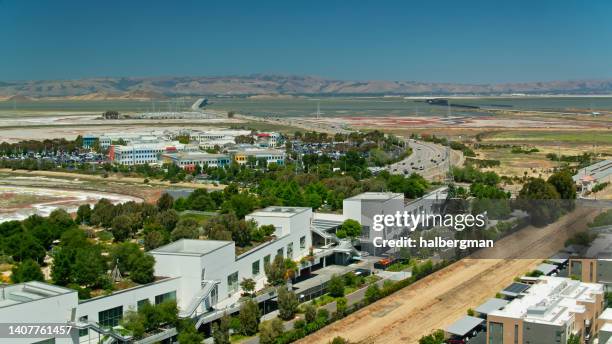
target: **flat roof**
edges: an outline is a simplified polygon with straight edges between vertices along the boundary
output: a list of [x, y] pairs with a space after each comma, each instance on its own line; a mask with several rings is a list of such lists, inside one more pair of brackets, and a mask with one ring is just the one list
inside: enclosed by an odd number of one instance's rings
[[284, 217], [291, 217], [304, 212], [312, 209], [308, 207], [299, 207], [277, 206], [270, 206], [263, 209], [257, 210], [247, 216], [260, 216], [265, 217], [263, 216]]
[[503, 299], [495, 298], [490, 298], [484, 303], [479, 306], [475, 309], [476, 312], [487, 315], [492, 312], [498, 310], [502, 309], [503, 307], [509, 303], [509, 301]]
[[557, 266], [552, 264], [542, 263], [535, 268], [535, 270], [539, 271], [545, 274], [545, 275], [549, 275], [557, 270]]
[[4, 285], [0, 286], [0, 308], [37, 300], [48, 298], [71, 293], [76, 293], [76, 291], [74, 290], [37, 281], [28, 282], [11, 285]]
[[380, 192], [365, 192], [346, 199], [347, 200], [388, 200], [397, 198], [401, 197], [403, 200], [404, 196], [402, 193]]
[[523, 319], [525, 322], [543, 324], [551, 324], [559, 326], [567, 323], [575, 313], [582, 313], [586, 311], [586, 304], [590, 303], [594, 303], [598, 294], [603, 294], [603, 285], [599, 284], [582, 282], [560, 277], [540, 276], [538, 283], [534, 284], [519, 297], [515, 298], [502, 309], [490, 313], [489, 316], [501, 316], [514, 319]]
[[456, 335], [463, 337], [475, 328], [482, 324], [484, 321], [484, 319], [466, 315], [447, 327], [445, 331], [448, 333]]
[[187, 255], [202, 256], [221, 248], [232, 244], [234, 241], [208, 240], [186, 239], [181, 239], [177, 241], [150, 251], [153, 254], [157, 253], [162, 254], [172, 254]]

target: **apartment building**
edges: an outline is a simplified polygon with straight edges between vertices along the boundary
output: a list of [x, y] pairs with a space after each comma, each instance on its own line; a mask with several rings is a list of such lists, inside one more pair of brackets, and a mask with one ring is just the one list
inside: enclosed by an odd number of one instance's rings
[[569, 260], [569, 275], [579, 279], [584, 282], [593, 283], [602, 283], [607, 291], [612, 291], [612, 234], [605, 231], [599, 231], [597, 237], [588, 248], [585, 253], [578, 256], [571, 256]]
[[543, 276], [538, 278], [537, 282], [522, 292], [515, 298], [501, 309], [490, 312], [487, 316], [487, 344], [506, 344], [510, 343], [533, 344], [539, 344], [566, 343], [571, 334], [580, 336], [582, 341], [596, 336], [600, 328], [597, 320], [602, 313], [605, 306], [603, 285], [595, 283], [587, 283], [560, 277]]

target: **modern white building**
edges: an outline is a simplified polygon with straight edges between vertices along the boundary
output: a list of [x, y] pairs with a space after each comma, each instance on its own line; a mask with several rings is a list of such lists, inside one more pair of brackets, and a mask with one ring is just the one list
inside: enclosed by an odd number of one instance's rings
[[122, 165], [130, 165], [153, 164], [158, 163], [160, 155], [163, 153], [171, 153], [187, 151], [197, 151], [199, 147], [195, 146], [182, 144], [176, 141], [171, 142], [140, 143], [124, 145], [112, 145], [109, 150], [108, 157], [113, 162]]
[[[5, 324], [67, 324], [75, 319], [75, 312], [78, 306], [78, 293], [74, 290], [35, 281], [20, 284], [0, 286], [0, 323]], [[54, 340], [52, 336], [22, 337], [0, 338], [0, 342], [13, 344], [46, 343], [69, 344], [78, 343], [78, 330], [70, 332], [69, 336], [58, 336]]]
[[172, 163], [186, 170], [191, 171], [195, 170], [195, 166], [205, 167], [203, 166], [218, 167], [226, 166], [230, 164], [231, 160], [230, 156], [225, 154], [211, 154], [203, 152], [179, 152], [175, 153], [169, 153], [161, 154], [160, 159], [163, 163]]
[[231, 129], [222, 129], [220, 130], [208, 130], [204, 131], [196, 130], [192, 130], [189, 134], [190, 140], [199, 142], [200, 143], [211, 141], [226, 139], [231, 139], [232, 142], [234, 142], [235, 138], [239, 136], [251, 136], [251, 130]]
[[373, 255], [381, 255], [389, 248], [376, 248], [373, 244], [373, 239], [377, 237], [384, 239], [391, 239], [406, 235], [406, 228], [385, 226], [384, 231], [377, 231], [373, 229], [373, 219], [375, 215], [394, 215], [398, 212], [403, 213], [404, 211], [415, 215], [420, 213], [425, 215], [434, 213], [441, 202], [446, 199], [447, 187], [441, 187], [418, 199], [412, 200], [405, 200], [404, 195], [400, 193], [380, 192], [367, 192], [348, 198], [343, 201], [343, 219], [356, 219], [362, 226], [362, 236], [359, 238], [361, 242], [361, 250], [369, 253]]

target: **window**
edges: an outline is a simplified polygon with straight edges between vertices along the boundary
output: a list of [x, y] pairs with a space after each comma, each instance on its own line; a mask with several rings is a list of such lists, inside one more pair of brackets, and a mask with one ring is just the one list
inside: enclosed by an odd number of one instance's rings
[[277, 250], [277, 254], [275, 255], [280, 256], [282, 256], [280, 257], [284, 256], [284, 250], [285, 249], [281, 248]]
[[293, 243], [289, 243], [287, 246], [287, 257], [289, 258], [293, 258]]
[[257, 260], [252, 263], [252, 275], [254, 276], [258, 276], [260, 272], [260, 262], [261, 261]]
[[235, 272], [233, 273], [227, 277], [228, 291], [229, 294], [234, 293], [238, 291], [238, 272]]
[[150, 303], [149, 299], [145, 299], [137, 301], [137, 311], [140, 311], [143, 306], [148, 303]]
[[269, 265], [271, 260], [271, 255], [266, 255], [263, 260], [264, 262], [264, 268], [267, 265]]
[[[79, 329], [79, 337], [87, 336], [89, 332], [88, 329]], [[87, 323], [88, 320], [88, 316], [83, 316], [79, 317], [79, 322]]]
[[518, 324], [515, 324], [514, 327], [514, 344], [518, 344], [518, 339], [519, 333]]
[[155, 303], [156, 305], [168, 300], [176, 300], [176, 291], [172, 291], [167, 293], [155, 296]]
[[503, 344], [503, 323], [489, 322], [489, 329], [488, 333], [489, 339], [489, 344]]
[[123, 312], [123, 306], [112, 308], [98, 313], [99, 324], [105, 327], [112, 327], [117, 326], [122, 318]]
[[300, 249], [305, 249], [306, 247], [306, 236], [302, 236], [300, 239]]

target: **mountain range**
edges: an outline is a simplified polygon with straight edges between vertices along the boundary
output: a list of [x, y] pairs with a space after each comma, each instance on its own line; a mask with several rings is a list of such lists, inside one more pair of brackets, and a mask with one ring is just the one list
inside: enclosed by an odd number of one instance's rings
[[275, 94], [298, 95], [497, 95], [518, 93], [531, 94], [571, 94], [580, 95], [612, 93], [612, 80], [587, 80], [483, 84], [440, 83], [432, 82], [402, 81], [357, 81], [337, 80], [311, 76], [296, 76], [255, 74], [247, 76], [218, 76], [200, 77], [196, 76], [140, 77], [114, 77], [61, 80], [0, 81], [0, 98], [5, 99], [23, 100], [33, 98], [66, 98], [87, 100], [106, 99], [153, 99], [180, 96], [247, 95]]

